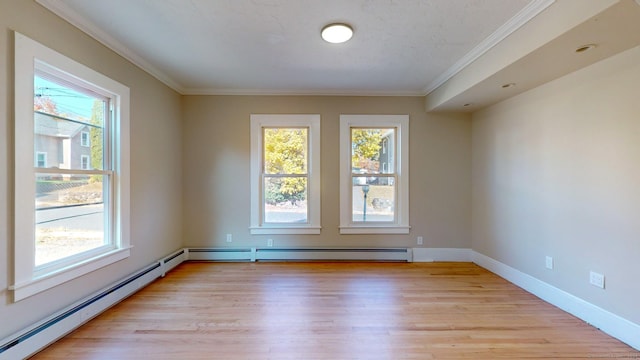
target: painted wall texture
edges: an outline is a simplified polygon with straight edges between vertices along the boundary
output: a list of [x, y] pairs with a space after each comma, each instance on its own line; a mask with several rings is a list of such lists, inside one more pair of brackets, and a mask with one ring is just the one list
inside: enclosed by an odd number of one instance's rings
[[[427, 247], [466, 248], [470, 247], [470, 116], [459, 114], [425, 114], [423, 97], [341, 97], [319, 96], [186, 96], [184, 100], [183, 163], [184, 185], [184, 237], [186, 246], [236, 247], [265, 246], [267, 238], [274, 239], [274, 246], [383, 247], [416, 247], [416, 236], [423, 236]], [[250, 235], [250, 115], [251, 114], [321, 114], [321, 208], [322, 230], [320, 235]], [[340, 114], [409, 114], [410, 161], [410, 220], [411, 230], [409, 235], [339, 235], [339, 118]], [[227, 233], [232, 233], [234, 241], [230, 244], [225, 241]]]
[[[181, 201], [182, 177], [178, 170], [181, 165], [181, 96], [138, 68], [32, 1], [0, 0], [0, 212], [0, 320], [0, 339], [32, 324], [151, 263], [182, 246]], [[13, 283], [13, 186], [14, 182], [13, 165], [14, 150], [13, 133], [14, 115], [13, 106], [14, 31], [19, 32], [129, 87], [131, 92], [131, 243], [134, 247], [130, 258], [16, 303], [12, 303], [12, 293], [6, 289]]]
[[[472, 122], [473, 186], [472, 245], [474, 250], [515, 268], [636, 323], [640, 323], [640, 313], [637, 300], [640, 295], [638, 257], [640, 253], [640, 142], [640, 101], [640, 48], [634, 48], [474, 114]], [[602, 290], [589, 284], [589, 271], [605, 274], [606, 289]], [[556, 264], [553, 270], [545, 270], [545, 256], [552, 256]]]

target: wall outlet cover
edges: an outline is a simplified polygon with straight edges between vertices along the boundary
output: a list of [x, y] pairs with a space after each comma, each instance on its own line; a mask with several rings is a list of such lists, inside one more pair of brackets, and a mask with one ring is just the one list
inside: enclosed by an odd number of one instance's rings
[[590, 274], [590, 284], [592, 284], [592, 285], [600, 288], [603, 289], [605, 288], [605, 278], [603, 274], [601, 274], [591, 271]]
[[549, 256], [546, 256], [545, 263], [546, 268], [549, 269], [553, 269], [554, 264], [553, 263], [553, 258]]

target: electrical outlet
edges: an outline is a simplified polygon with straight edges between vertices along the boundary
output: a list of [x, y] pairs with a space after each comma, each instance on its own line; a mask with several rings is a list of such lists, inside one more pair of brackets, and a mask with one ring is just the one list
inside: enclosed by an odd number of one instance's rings
[[227, 243], [231, 243], [232, 241], [232, 234], [226, 234], [226, 241]]
[[601, 274], [591, 271], [590, 274], [590, 284], [603, 289], [605, 288], [605, 278], [603, 274]]
[[417, 245], [423, 245], [423, 238], [422, 236], [418, 236], [417, 239]]
[[549, 256], [546, 256], [546, 261], [545, 265], [547, 269], [553, 269], [554, 264], [553, 263], [553, 258]]
[[273, 247], [273, 239], [267, 239], [267, 246], [269, 247]]

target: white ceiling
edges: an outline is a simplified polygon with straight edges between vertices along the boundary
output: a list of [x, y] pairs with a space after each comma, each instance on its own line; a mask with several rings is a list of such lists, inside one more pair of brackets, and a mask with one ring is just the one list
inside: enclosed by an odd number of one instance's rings
[[[554, 0], [117, 0], [101, 1], [79, 0], [37, 0], [43, 5], [130, 60], [179, 92], [185, 94], [291, 94], [426, 95], [550, 5]], [[355, 33], [351, 41], [337, 45], [324, 42], [320, 37], [321, 28], [331, 22], [346, 22], [353, 26]]]

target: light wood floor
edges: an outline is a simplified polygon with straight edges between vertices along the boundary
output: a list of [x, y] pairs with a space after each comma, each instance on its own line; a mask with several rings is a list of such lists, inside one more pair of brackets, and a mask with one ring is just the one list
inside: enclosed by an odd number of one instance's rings
[[112, 360], [135, 359], [476, 359], [549, 359], [640, 358], [640, 353], [472, 263], [185, 263], [167, 275], [38, 354], [33, 359], [107, 359]]

